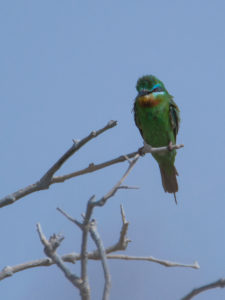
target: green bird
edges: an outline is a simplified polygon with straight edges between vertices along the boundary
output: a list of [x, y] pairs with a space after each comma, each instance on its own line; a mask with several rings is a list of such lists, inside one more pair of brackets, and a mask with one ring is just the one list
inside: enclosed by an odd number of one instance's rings
[[[151, 146], [154, 147], [170, 146], [172, 144], [176, 144], [176, 138], [179, 128], [180, 118], [179, 113], [179, 109], [171, 96], [165, 87], [162, 81], [152, 75], [147, 75], [138, 79], [136, 87], [138, 93], [134, 103], [134, 116], [135, 122], [145, 142]], [[165, 152], [152, 154], [158, 163], [160, 169], [163, 187], [166, 192], [174, 194], [175, 201], [177, 204], [176, 193], [178, 190], [177, 177], [178, 173], [174, 165], [176, 153], [176, 149]]]

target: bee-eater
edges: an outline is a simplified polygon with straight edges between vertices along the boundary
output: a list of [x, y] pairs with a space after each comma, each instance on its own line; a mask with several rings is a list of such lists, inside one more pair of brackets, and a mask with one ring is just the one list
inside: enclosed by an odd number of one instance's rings
[[[179, 109], [173, 100], [173, 97], [169, 94], [162, 81], [152, 75], [147, 75], [138, 79], [136, 87], [138, 93], [134, 103], [134, 116], [135, 122], [145, 142], [153, 147], [158, 147], [167, 146], [172, 144], [176, 144], [176, 136], [178, 132], [180, 120]], [[176, 177], [178, 173], [174, 165], [176, 153], [176, 149], [161, 153], [156, 153], [152, 154], [158, 163], [160, 169], [163, 187], [166, 192], [174, 194], [175, 202], [177, 203], [175, 194], [178, 190], [178, 185]]]

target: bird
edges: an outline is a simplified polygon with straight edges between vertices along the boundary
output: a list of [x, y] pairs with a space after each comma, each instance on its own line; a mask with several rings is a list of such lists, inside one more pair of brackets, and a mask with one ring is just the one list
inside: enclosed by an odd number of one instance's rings
[[133, 109], [135, 123], [139, 130], [144, 142], [153, 147], [157, 147], [168, 146], [169, 151], [158, 153], [152, 153], [152, 155], [157, 162], [160, 170], [162, 183], [165, 192], [173, 193], [176, 205], [177, 204], [176, 193], [178, 189], [177, 177], [178, 173], [174, 164], [176, 155], [176, 150], [172, 149], [171, 145], [176, 144], [176, 137], [179, 129], [180, 119], [180, 111], [173, 99], [173, 96], [169, 94], [163, 82], [153, 75], [141, 76], [137, 81], [136, 87], [138, 94], [135, 99]]

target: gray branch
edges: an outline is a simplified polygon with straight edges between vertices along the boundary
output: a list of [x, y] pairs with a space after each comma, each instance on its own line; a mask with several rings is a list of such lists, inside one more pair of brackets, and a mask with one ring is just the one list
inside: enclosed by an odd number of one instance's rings
[[[106, 203], [109, 198], [113, 197], [118, 190], [119, 189], [120, 189], [122, 184], [133, 168], [140, 156], [137, 154], [132, 161], [127, 161], [129, 162], [129, 166], [125, 173], [124, 174], [114, 187], [105, 195], [99, 200], [91, 203], [90, 202], [89, 209], [91, 212], [93, 208], [97, 206], [102, 206]], [[130, 187], [125, 187], [128, 188]], [[89, 213], [91, 213], [90, 211]], [[123, 186], [122, 187], [123, 189]]]
[[61, 183], [69, 179], [99, 170], [112, 165], [126, 161], [140, 154], [144, 155], [147, 153], [152, 153], [170, 151], [174, 149], [179, 149], [183, 147], [183, 144], [177, 145], [173, 145], [157, 148], [152, 147], [149, 145], [145, 146], [137, 151], [123, 155], [108, 161], [98, 164], [90, 163], [89, 166], [81, 170], [64, 175], [60, 176], [53, 176], [60, 168], [64, 163], [67, 160], [77, 151], [88, 142], [94, 138], [101, 134], [107, 130], [117, 125], [117, 121], [110, 121], [106, 126], [99, 130], [91, 132], [87, 137], [78, 142], [74, 141], [74, 143], [70, 149], [45, 173], [39, 181], [19, 190], [0, 199], [0, 208], [14, 203], [16, 201], [30, 194], [38, 191], [47, 189], [53, 184], [57, 183]]
[[[40, 224], [36, 225], [41, 242], [45, 246], [44, 251], [48, 257], [43, 259], [18, 265], [13, 267], [7, 266], [0, 273], [0, 280], [13, 275], [15, 273], [30, 268], [41, 266], [49, 266], [55, 263], [61, 269], [66, 277], [75, 287], [79, 289], [83, 300], [90, 300], [90, 290], [87, 273], [87, 263], [88, 259], [101, 260], [105, 279], [105, 285], [103, 295], [103, 300], [109, 299], [109, 291], [111, 284], [110, 279], [110, 275], [107, 264], [107, 259], [139, 260], [155, 262], [168, 267], [182, 267], [199, 268], [197, 261], [192, 265], [183, 264], [157, 259], [153, 257], [143, 257], [120, 255], [110, 255], [108, 254], [120, 250], [125, 250], [130, 241], [127, 237], [128, 223], [121, 205], [121, 214], [123, 223], [120, 235], [119, 241], [114, 245], [105, 249], [97, 230], [96, 223], [94, 220], [90, 221], [93, 211], [95, 207], [105, 205], [108, 199], [114, 196], [119, 189], [136, 189], [137, 187], [124, 186], [122, 184], [136, 163], [141, 154], [169, 151], [183, 147], [183, 145], [170, 145], [165, 147], [155, 148], [145, 144], [144, 147], [135, 152], [125, 155], [98, 165], [90, 164], [89, 167], [80, 171], [62, 176], [53, 177], [54, 173], [59, 169], [66, 160], [90, 140], [106, 130], [115, 126], [117, 122], [113, 121], [97, 132], [93, 132], [80, 142], [74, 142], [73, 146], [50, 168], [38, 182], [0, 200], [0, 207], [10, 204], [19, 199], [33, 192], [43, 189], [47, 189], [52, 184], [58, 182], [62, 182], [67, 179], [97, 170], [125, 160], [129, 162], [129, 166], [124, 174], [113, 188], [99, 200], [95, 201], [95, 196], [92, 196], [88, 202], [82, 223], [74, 219], [62, 210], [58, 208], [61, 213], [80, 228], [83, 232], [81, 250], [80, 254], [73, 253], [65, 255], [61, 257], [56, 253], [56, 250], [64, 238], [59, 235], [53, 235], [48, 241], [45, 237], [41, 229]], [[78, 260], [81, 260], [81, 278], [71, 272], [64, 264], [65, 261], [74, 263]], [[91, 253], [87, 253], [87, 242], [89, 231], [98, 249]], [[14, 199], [7, 202], [12, 195], [14, 195]]]
[[189, 300], [193, 298], [199, 294], [208, 290], [216, 288], [225, 288], [225, 279], [223, 278], [216, 281], [206, 285], [194, 289], [184, 297], [180, 300]]
[[40, 180], [35, 183], [30, 185], [15, 192], [4, 197], [4, 198], [0, 199], [0, 207], [4, 207], [4, 206], [12, 204], [16, 201], [34, 192], [36, 192], [42, 190], [48, 189], [53, 182], [52, 181], [53, 176], [69, 158], [83, 146], [94, 138], [98, 136], [107, 130], [117, 125], [117, 121], [110, 121], [107, 125], [100, 129], [96, 131], [93, 131], [87, 136], [80, 141], [79, 142], [75, 141], [74, 142], [73, 144], [48, 171], [42, 176]]
[[168, 146], [156, 148], [152, 147], [151, 146], [146, 144], [147, 146], [148, 147], [145, 146], [137, 151], [133, 152], [123, 155], [118, 156], [118, 157], [108, 161], [98, 164], [90, 163], [89, 166], [83, 169], [67, 174], [60, 176], [54, 176], [52, 179], [52, 183], [60, 183], [72, 178], [83, 175], [89, 173], [91, 173], [109, 166], [119, 163], [124, 162], [135, 157], [138, 154], [144, 155], [147, 153], [152, 153], [170, 151], [174, 149], [179, 149], [185, 146], [183, 144], [177, 145], [173, 145], [169, 147]]
[[[103, 300], [107, 300], [109, 297], [109, 292], [111, 284], [110, 275], [107, 264], [107, 259], [105, 250], [99, 234], [98, 233], [96, 223], [94, 220], [90, 221], [94, 208], [98, 206], [103, 206], [109, 198], [113, 197], [117, 191], [121, 188], [131, 188], [128, 186], [122, 186], [123, 181], [124, 181], [134, 166], [139, 157], [138, 153], [133, 160], [131, 161], [128, 160], [129, 164], [128, 168], [122, 177], [114, 187], [104, 196], [99, 200], [95, 202], [95, 196], [92, 196], [89, 200], [86, 207], [86, 211], [83, 217], [83, 222], [81, 223], [74, 219], [61, 209], [57, 208], [64, 216], [72, 222], [76, 224], [82, 231], [82, 242], [80, 255], [81, 259], [81, 277], [84, 286], [86, 290], [90, 291], [89, 287], [88, 281], [87, 270], [87, 265], [88, 259], [87, 246], [88, 234], [89, 232], [97, 247], [97, 251], [95, 252], [98, 256], [101, 261], [103, 269], [105, 281], [104, 289], [103, 294]], [[123, 222], [123, 226], [125, 222], [125, 217], [122, 207], [121, 212]], [[125, 236], [124, 231], [121, 235]], [[89, 293], [90, 298], [90, 292]]]
[[193, 264], [184, 264], [176, 262], [173, 262], [165, 260], [158, 259], [153, 257], [154, 256], [144, 257], [135, 256], [119, 255], [107, 255], [107, 258], [110, 259], [114, 259], [129, 260], [133, 260], [138, 261], [138, 260], [142, 261], [146, 261], [153, 262], [160, 264], [166, 267], [185, 267], [189, 268], [198, 269], [200, 268], [198, 262], [194, 262]]
[[[53, 260], [50, 258], [41, 258], [43, 259], [35, 260], [30, 262], [26, 262], [18, 265], [12, 266], [6, 266], [0, 273], [0, 280], [2, 280], [13, 275], [14, 274], [21, 271], [32, 268], [44, 266], [44, 267], [49, 266], [55, 264]], [[106, 254], [118, 251], [124, 250], [127, 248], [128, 244], [130, 241], [127, 237], [127, 232], [129, 223], [126, 220], [124, 212], [122, 207], [121, 205], [122, 226], [119, 239], [117, 243], [116, 244], [105, 249]], [[81, 254], [75, 253], [70, 253], [62, 256], [61, 258], [64, 262], [75, 263], [81, 260]], [[99, 251], [97, 250], [87, 254], [88, 259], [97, 260], [101, 259], [100, 258]], [[64, 216], [81, 228], [82, 227], [81, 223], [77, 221], [71, 217], [65, 212], [61, 209], [57, 208]]]
[[175, 149], [179, 149], [184, 147], [184, 145], [183, 144], [175, 145], [174, 146], [171, 142], [168, 146], [160, 147], [155, 148], [145, 142], [144, 143], [144, 147], [140, 149], [143, 154], [149, 153], [154, 154], [152, 153], [157, 153], [171, 151]]
[[37, 226], [37, 230], [41, 241], [44, 247], [44, 251], [46, 255], [52, 259], [57, 266], [61, 269], [65, 276], [75, 287], [79, 289], [82, 299], [83, 300], [89, 300], [90, 298], [90, 291], [88, 287], [87, 289], [87, 286], [83, 284], [83, 280], [75, 274], [70, 271], [66, 266], [64, 263], [63, 259], [57, 254], [56, 250], [60, 244], [63, 239], [64, 238], [59, 235], [53, 235], [48, 241], [43, 233], [40, 225], [38, 222]]
[[109, 293], [111, 285], [111, 281], [109, 269], [107, 263], [107, 259], [103, 243], [97, 230], [96, 220], [93, 220], [90, 225], [90, 232], [91, 236], [97, 247], [100, 257], [104, 274], [105, 282], [102, 300], [108, 300], [109, 298]]
[[[13, 276], [16, 273], [25, 270], [37, 267], [48, 267], [54, 265], [55, 263], [51, 258], [45, 257], [45, 258], [23, 263], [18, 265], [12, 266], [5, 266], [0, 273], [0, 280]], [[197, 262], [195, 262], [192, 264], [186, 264], [164, 260], [158, 259], [151, 256], [147, 257], [122, 255], [118, 254], [119, 255], [106, 255], [107, 259], [119, 260], [123, 260], [146, 261], [152, 262], [160, 264], [166, 267], [181, 267], [188, 268], [199, 269], [199, 266]], [[81, 260], [81, 254], [72, 252], [74, 253], [69, 253], [62, 256], [61, 255], [61, 259], [65, 262], [75, 264], [76, 262]], [[93, 252], [87, 254], [88, 260], [100, 260], [101, 258], [97, 249]], [[117, 251], [121, 251], [125, 249], [115, 249], [114, 251], [110, 250], [113, 247], [105, 248], [105, 253], [111, 253]], [[189, 298], [182, 298], [182, 300], [186, 300]]]
[[[83, 232], [82, 236], [81, 251], [80, 253], [81, 257], [81, 277], [85, 285], [90, 289], [88, 279], [87, 269], [88, 255], [87, 249], [88, 239], [88, 235], [90, 227], [89, 220], [90, 219], [84, 218], [82, 225], [79, 227], [81, 228]], [[92, 196], [89, 201], [93, 201], [95, 197], [93, 196]], [[72, 219], [71, 216], [70, 219]]]
[[[122, 205], [121, 207], [122, 225], [119, 238], [117, 243], [112, 246], [107, 247], [105, 250], [107, 256], [107, 259], [130, 260], [147, 261], [157, 263], [162, 265], [166, 267], [184, 267], [197, 269], [200, 267], [196, 261], [194, 264], [185, 264], [158, 259], [151, 256], [147, 257], [120, 255], [107, 255], [108, 254], [118, 251], [122, 251], [126, 250], [129, 242], [132, 242], [127, 238], [127, 234], [129, 223], [126, 219], [124, 211]], [[7, 278], [18, 272], [32, 268], [39, 267], [46, 267], [55, 264], [55, 263], [51, 258], [47, 257], [41, 259], [23, 263], [18, 265], [12, 266], [6, 266], [0, 273], [0, 280]], [[69, 253], [60, 257], [64, 262], [75, 263], [81, 260], [81, 254], [75, 253]], [[99, 260], [101, 259], [98, 248], [97, 250], [87, 254], [87, 258], [90, 260]], [[80, 227], [80, 223], [75, 220], [62, 210], [57, 208], [64, 216], [74, 223]]]

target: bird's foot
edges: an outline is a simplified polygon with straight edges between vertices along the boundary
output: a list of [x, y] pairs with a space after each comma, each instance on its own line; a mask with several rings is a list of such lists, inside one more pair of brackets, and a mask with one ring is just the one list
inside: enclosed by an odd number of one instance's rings
[[170, 153], [173, 149], [173, 145], [171, 141], [170, 140], [168, 147], [168, 151], [170, 151]]
[[146, 152], [145, 151], [145, 147], [142, 147], [138, 149], [138, 153], [140, 156], [144, 156]]

